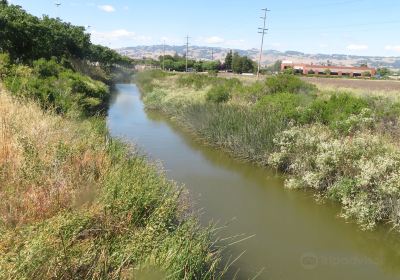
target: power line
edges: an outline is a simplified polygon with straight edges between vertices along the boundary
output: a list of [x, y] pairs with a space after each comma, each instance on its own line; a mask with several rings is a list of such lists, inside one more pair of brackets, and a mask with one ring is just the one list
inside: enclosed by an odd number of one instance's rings
[[268, 8], [266, 8], [261, 10], [265, 11], [264, 12], [264, 17], [261, 17], [262, 20], [263, 18], [263, 27], [261, 28], [259, 28], [259, 32], [258, 33], [262, 34], [261, 43], [259, 59], [258, 63], [257, 78], [259, 78], [261, 64], [263, 48], [265, 32], [269, 29], [266, 29], [266, 24], [267, 12], [269, 12]]
[[317, 8], [321, 8], [335, 6], [347, 5], [354, 4], [356, 3], [366, 1], [364, 0], [342, 0], [344, 1], [339, 1], [327, 3], [316, 5], [302, 5], [299, 7], [293, 7], [292, 9], [288, 8], [290, 9], [285, 8], [284, 10], [280, 11], [276, 11], [273, 13], [278, 13], [278, 14], [290, 12], [294, 12], [298, 13], [299, 11], [306, 10], [313, 10]]
[[61, 17], [59, 15], [59, 10], [62, 4], [61, 2], [55, 2], [54, 4], [56, 7], [56, 14], [57, 18]]
[[[352, 24], [325, 26], [306, 26], [298, 28], [295, 28], [296, 31], [307, 31], [307, 30], [311, 31], [318, 30], [323, 29], [321, 30], [332, 29], [338, 29], [343, 30], [344, 28], [351, 27], [357, 27], [372, 26], [389, 24], [400, 23], [400, 21], [398, 20], [392, 20], [390, 21], [373, 22], [365, 23], [358, 23]], [[295, 30], [292, 28], [290, 29], [275, 29], [281, 32], [292, 32]]]

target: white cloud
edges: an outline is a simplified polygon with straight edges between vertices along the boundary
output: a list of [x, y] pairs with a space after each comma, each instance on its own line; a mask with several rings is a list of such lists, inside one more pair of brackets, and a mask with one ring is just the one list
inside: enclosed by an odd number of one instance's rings
[[353, 51], [360, 51], [367, 50], [369, 48], [368, 45], [361, 45], [355, 44], [351, 44], [347, 46], [347, 49]]
[[134, 32], [123, 29], [119, 29], [115, 30], [102, 32], [94, 30], [91, 33], [91, 37], [93, 42], [97, 44], [108, 45], [115, 47], [119, 47], [132, 45], [139, 44], [148, 44], [152, 43], [152, 37], [149, 36], [139, 35]]
[[99, 8], [99, 9], [106, 12], [111, 13], [111, 12], [115, 12], [117, 10], [111, 5], [101, 5], [97, 7]]
[[400, 52], [400, 45], [387, 45], [386, 47], [385, 45], [385, 50], [392, 51]]
[[134, 39], [137, 37], [135, 32], [133, 32], [123, 29], [119, 29], [115, 30], [107, 32], [103, 32], [93, 31], [92, 33], [92, 37], [93, 35], [94, 39], [115, 40], [124, 39]]
[[225, 42], [226, 41], [222, 38], [217, 36], [210, 36], [212, 37], [208, 37], [204, 39], [204, 42], [210, 44], [220, 44]]
[[246, 41], [242, 39], [239, 39], [235, 40], [230, 40], [226, 41], [225, 45], [229, 48], [247, 48], [249, 47], [246, 42]]

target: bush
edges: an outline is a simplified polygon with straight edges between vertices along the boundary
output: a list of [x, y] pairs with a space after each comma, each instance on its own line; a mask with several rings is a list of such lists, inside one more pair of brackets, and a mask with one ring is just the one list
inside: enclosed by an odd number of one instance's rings
[[368, 110], [369, 106], [368, 102], [364, 99], [359, 98], [345, 93], [340, 94], [333, 94], [328, 100], [320, 99], [316, 99], [304, 112], [301, 122], [309, 124], [314, 123], [320, 123], [328, 125], [332, 128], [340, 131], [345, 132], [351, 129], [352, 123], [348, 121], [351, 116], [357, 116], [362, 115], [365, 117], [372, 117], [372, 111]]
[[180, 75], [177, 81], [177, 85], [180, 87], [193, 87], [198, 90], [205, 87], [209, 85], [213, 85], [217, 83], [219, 79], [216, 77], [209, 76], [202, 74], [188, 74], [186, 75]]
[[268, 88], [268, 92], [272, 94], [281, 93], [285, 92], [290, 93], [296, 94], [303, 93], [311, 93], [316, 91], [316, 86], [306, 82], [295, 76], [286, 74], [279, 74], [279, 75], [267, 78], [265, 83]]
[[154, 81], [158, 79], [162, 79], [170, 75], [172, 75], [167, 73], [160, 70], [153, 70], [149, 71], [141, 72], [135, 75], [135, 80], [138, 85], [143, 92], [151, 92], [154, 86]]
[[384, 141], [381, 137], [372, 135], [368, 132], [360, 132], [351, 137], [338, 137], [325, 126], [316, 125], [308, 127], [295, 127], [283, 132], [274, 140], [278, 150], [269, 157], [269, 163], [273, 166], [295, 175], [286, 182], [286, 186], [292, 188], [309, 188], [317, 191], [321, 196], [333, 198], [341, 203], [344, 208], [343, 216], [347, 218], [354, 218], [366, 229], [372, 229], [378, 222], [389, 221], [396, 226], [400, 226], [400, 214], [399, 210], [400, 192], [399, 186], [400, 182], [400, 153], [391, 144]]
[[5, 79], [5, 84], [12, 93], [17, 96], [31, 98], [39, 102], [44, 109], [53, 108], [57, 113], [64, 114], [73, 110], [77, 110], [88, 115], [94, 115], [102, 111], [107, 105], [108, 99], [110, 95], [108, 87], [103, 83], [63, 67], [54, 60], [47, 60], [41, 59], [33, 62], [33, 68], [26, 66], [18, 65], [14, 65]]
[[60, 70], [60, 66], [54, 58], [50, 60], [40, 59], [33, 62], [33, 68], [36, 73], [41, 77], [45, 78], [46, 77], [58, 77]]
[[302, 94], [278, 93], [277, 94], [269, 95], [264, 96], [257, 104], [257, 110], [264, 110], [274, 115], [279, 116], [287, 122], [292, 120], [297, 122], [301, 120], [303, 116], [305, 108], [312, 102], [315, 96]]
[[10, 63], [10, 58], [8, 54], [6, 53], [0, 53], [0, 79], [4, 78], [7, 74], [9, 71], [11, 66]]
[[223, 103], [229, 101], [230, 97], [231, 99], [231, 95], [229, 92], [229, 88], [225, 86], [219, 85], [220, 86], [216, 86], [209, 90], [206, 97], [206, 100], [211, 102], [218, 103]]

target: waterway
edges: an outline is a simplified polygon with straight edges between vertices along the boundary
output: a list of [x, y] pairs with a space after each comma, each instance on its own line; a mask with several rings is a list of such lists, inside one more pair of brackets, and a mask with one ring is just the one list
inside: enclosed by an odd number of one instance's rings
[[[188, 188], [190, 200], [196, 210], [202, 213], [200, 219], [205, 225], [212, 221], [225, 228], [219, 233], [222, 237], [241, 235], [238, 239], [251, 237], [243, 241], [229, 246], [225, 254], [226, 259], [243, 254], [233, 266], [232, 273], [238, 271], [238, 279], [250, 279], [258, 274], [258, 279], [287, 279], [308, 280], [315, 279], [338, 280], [354, 279], [373, 280], [400, 279], [400, 240], [397, 234], [383, 227], [373, 232], [363, 232], [355, 225], [340, 218], [340, 208], [334, 203], [317, 203], [311, 193], [286, 190], [283, 186], [283, 178], [274, 171], [236, 160], [223, 151], [202, 144], [192, 135], [161, 114], [153, 111], [146, 111], [137, 87], [132, 84], [119, 84], [109, 109], [107, 123], [111, 135], [134, 144], [153, 161], [159, 161], [166, 171], [168, 177]], [[233, 274], [228, 274], [227, 279], [231, 278]]]

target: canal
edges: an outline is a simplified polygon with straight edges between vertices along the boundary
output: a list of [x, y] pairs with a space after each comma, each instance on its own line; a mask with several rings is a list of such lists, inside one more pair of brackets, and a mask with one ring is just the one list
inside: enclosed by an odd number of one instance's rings
[[239, 268], [238, 279], [250, 279], [259, 273], [258, 279], [364, 279], [400, 279], [400, 243], [397, 235], [383, 228], [373, 232], [361, 232], [356, 225], [339, 218], [341, 208], [331, 203], [317, 204], [311, 193], [286, 190], [283, 186], [283, 179], [274, 172], [254, 165], [236, 160], [222, 151], [203, 145], [190, 134], [159, 113], [145, 110], [138, 88], [134, 85], [120, 83], [116, 88], [116, 93], [109, 110], [107, 122], [111, 135], [134, 144], [153, 161], [159, 161], [166, 171], [167, 177], [185, 185], [194, 208], [203, 214], [200, 217], [202, 223], [207, 224], [212, 221], [222, 227], [227, 226], [218, 233], [222, 236], [237, 236], [244, 241], [231, 245], [226, 252], [226, 259], [231, 255], [233, 259], [243, 253], [234, 266], [234, 271]]

